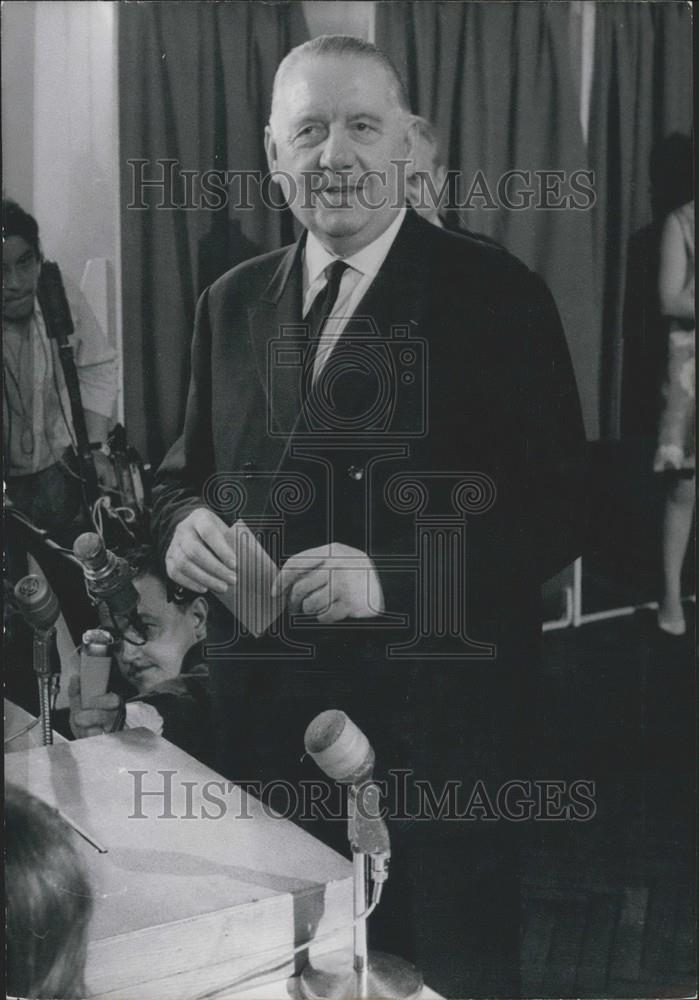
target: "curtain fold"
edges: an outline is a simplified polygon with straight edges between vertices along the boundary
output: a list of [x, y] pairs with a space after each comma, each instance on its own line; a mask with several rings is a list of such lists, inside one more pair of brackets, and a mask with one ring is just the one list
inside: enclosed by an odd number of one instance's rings
[[[692, 120], [691, 12], [687, 4], [670, 2], [661, 4], [631, 3], [597, 5], [594, 76], [590, 115], [589, 144], [590, 163], [595, 171], [598, 199], [593, 213], [598, 281], [602, 290], [602, 354], [600, 360], [601, 407], [600, 422], [602, 437], [613, 440], [620, 436], [624, 355], [623, 310], [632, 237], [652, 222], [653, 212], [649, 167], [652, 150], [673, 132], [690, 133]], [[651, 274], [648, 279], [657, 283], [657, 274]]]
[[[544, 207], [571, 195], [570, 176], [589, 167], [580, 124], [577, 93], [570, 59], [568, 5], [553, 3], [525, 4], [429, 3], [381, 3], [377, 7], [377, 44], [389, 53], [406, 79], [414, 111], [431, 119], [441, 137], [448, 168], [461, 174], [462, 183], [460, 219], [466, 227], [494, 237], [540, 274], [550, 286], [562, 316], [580, 389], [588, 436], [597, 435], [599, 405], [600, 301], [594, 272], [592, 219], [590, 210]], [[536, 171], [563, 171], [562, 187], [551, 173], [554, 195], [542, 195], [543, 176]], [[503, 199], [498, 193], [498, 183], [508, 171], [523, 171], [511, 181]], [[469, 198], [482, 175], [488, 188], [484, 198]], [[524, 208], [508, 208], [526, 188], [534, 194], [522, 193]], [[574, 199], [584, 205], [591, 199], [586, 195]]]
[[622, 319], [629, 237], [651, 218], [648, 166], [651, 148], [673, 131], [689, 132], [692, 106], [691, 13], [687, 3], [596, 3], [594, 71], [587, 146], [582, 135], [578, 94], [574, 77], [577, 55], [570, 50], [572, 4], [419, 3], [410, 1], [377, 4], [377, 43], [389, 53], [406, 79], [414, 111], [429, 118], [438, 128], [449, 169], [461, 172], [467, 187], [480, 169], [491, 193], [506, 170], [523, 170], [594, 171], [595, 203], [582, 209], [508, 208], [495, 194], [493, 204], [475, 203], [460, 213], [464, 225], [494, 237], [541, 274], [550, 286], [563, 318], [580, 391], [588, 437], [612, 439], [619, 437], [623, 357]]
[[[237, 207], [247, 191], [243, 181], [226, 184], [225, 171], [266, 171], [263, 139], [276, 67], [288, 50], [307, 36], [298, 4], [262, 4], [172, 3], [119, 5], [119, 83], [123, 316], [125, 372], [125, 410], [130, 441], [152, 462], [158, 463], [179, 432], [182, 423], [189, 371], [189, 347], [196, 300], [203, 288], [233, 264], [292, 240], [293, 230], [289, 213], [263, 207], [258, 184], [248, 182], [249, 208]], [[208, 171], [222, 172], [209, 183], [208, 205], [202, 203], [201, 175]], [[165, 189], [143, 188], [140, 180], [165, 180]]]

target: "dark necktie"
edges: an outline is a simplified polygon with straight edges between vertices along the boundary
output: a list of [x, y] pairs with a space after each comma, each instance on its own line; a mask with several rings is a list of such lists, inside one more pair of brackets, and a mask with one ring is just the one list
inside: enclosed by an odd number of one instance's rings
[[314, 358], [325, 321], [331, 314], [337, 298], [342, 277], [344, 273], [350, 266], [343, 261], [335, 260], [326, 267], [324, 272], [327, 280], [325, 287], [320, 290], [313, 301], [304, 321], [308, 325], [310, 342], [315, 343], [310, 352]]

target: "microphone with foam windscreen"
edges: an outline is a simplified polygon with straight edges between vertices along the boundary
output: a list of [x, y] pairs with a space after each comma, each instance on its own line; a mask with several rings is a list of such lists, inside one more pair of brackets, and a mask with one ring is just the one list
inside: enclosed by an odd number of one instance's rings
[[106, 693], [110, 674], [113, 643], [112, 635], [104, 629], [96, 628], [87, 630], [83, 634], [80, 655], [80, 678], [81, 704], [84, 709], [92, 707], [96, 699]]
[[364, 733], [352, 722], [344, 712], [337, 710], [327, 710], [315, 717], [307, 727], [304, 740], [306, 751], [327, 775], [337, 781], [358, 785], [372, 777], [375, 760], [375, 753]]
[[328, 777], [351, 786], [349, 800], [350, 811], [348, 829], [351, 848], [354, 853], [384, 856], [386, 863], [390, 853], [390, 844], [388, 832], [380, 807], [380, 796], [378, 786], [371, 780], [375, 763], [375, 753], [365, 734], [341, 710], [327, 710], [315, 717], [306, 729], [304, 741], [307, 752]]
[[139, 595], [132, 581], [132, 572], [127, 561], [106, 548], [102, 539], [96, 532], [86, 532], [77, 537], [73, 546], [73, 553], [82, 565], [88, 592], [93, 601], [105, 603], [113, 616], [129, 617], [134, 611], [138, 603]]
[[36, 575], [30, 574], [19, 580], [14, 589], [15, 598], [21, 613], [25, 620], [33, 630], [41, 632], [50, 632], [55, 625], [60, 613], [60, 608], [55, 594], [45, 579]]
[[52, 700], [58, 689], [58, 677], [60, 673], [60, 662], [57, 662], [56, 635], [56, 623], [60, 613], [60, 608], [56, 596], [46, 580], [33, 574], [22, 577], [15, 586], [14, 593], [20, 612], [33, 631], [33, 668], [39, 684], [39, 698], [43, 745], [51, 745], [53, 741], [51, 722]]
[[[301, 995], [308, 998], [363, 997], [380, 997], [411, 1000], [419, 995], [423, 986], [422, 976], [414, 966], [395, 956], [368, 950], [367, 919], [379, 903], [388, 874], [390, 840], [381, 809], [379, 788], [373, 777], [375, 753], [367, 737], [343, 711], [327, 710], [315, 717], [307, 727], [304, 739], [306, 751], [328, 777], [348, 785], [348, 834], [353, 856], [354, 940], [352, 953], [337, 952], [309, 962], [300, 977]], [[372, 884], [371, 903], [367, 907], [367, 863]]]

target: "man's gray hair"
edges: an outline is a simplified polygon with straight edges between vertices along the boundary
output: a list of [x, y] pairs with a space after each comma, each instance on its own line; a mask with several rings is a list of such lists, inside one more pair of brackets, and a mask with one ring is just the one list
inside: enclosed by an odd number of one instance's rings
[[440, 167], [446, 168], [442, 155], [440, 141], [436, 131], [432, 124], [426, 119], [420, 116], [415, 116], [414, 121], [417, 131], [418, 140], [423, 142], [430, 150], [432, 157], [432, 167], [436, 169]]
[[292, 49], [281, 62], [276, 72], [274, 79], [270, 120], [274, 112], [275, 101], [286, 74], [306, 56], [340, 56], [369, 58], [383, 67], [392, 82], [397, 103], [404, 112], [410, 114], [410, 104], [406, 88], [394, 64], [388, 55], [373, 44], [361, 38], [350, 35], [320, 35]]

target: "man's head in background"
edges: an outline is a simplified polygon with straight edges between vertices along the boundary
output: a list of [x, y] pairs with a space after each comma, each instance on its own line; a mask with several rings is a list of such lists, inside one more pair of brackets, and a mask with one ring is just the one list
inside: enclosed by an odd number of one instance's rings
[[8, 321], [21, 321], [29, 318], [33, 313], [42, 257], [39, 240], [38, 222], [15, 202], [9, 199], [3, 199], [2, 208], [3, 272], [3, 318]]
[[409, 200], [414, 209], [424, 218], [435, 225], [443, 226], [440, 216], [440, 206], [437, 200], [447, 180], [447, 170], [442, 158], [437, 134], [431, 124], [425, 118], [415, 117], [416, 136], [415, 155], [415, 172], [409, 177], [407, 191]]
[[380, 236], [394, 220], [405, 202], [405, 175], [410, 172], [413, 155], [414, 129], [405, 89], [391, 60], [373, 45], [353, 36], [323, 35], [293, 49], [280, 64], [275, 78], [270, 119], [264, 136], [270, 170], [277, 173], [286, 198], [298, 220], [330, 251], [343, 257], [354, 254]]
[[139, 595], [137, 611], [144, 628], [144, 635], [140, 636], [132, 627], [126, 627], [116, 650], [116, 658], [122, 677], [142, 695], [164, 682], [179, 677], [185, 658], [189, 652], [206, 638], [207, 630], [208, 606], [204, 597], [181, 588], [173, 588], [150, 549], [139, 549], [124, 554], [134, 571], [134, 585]]

